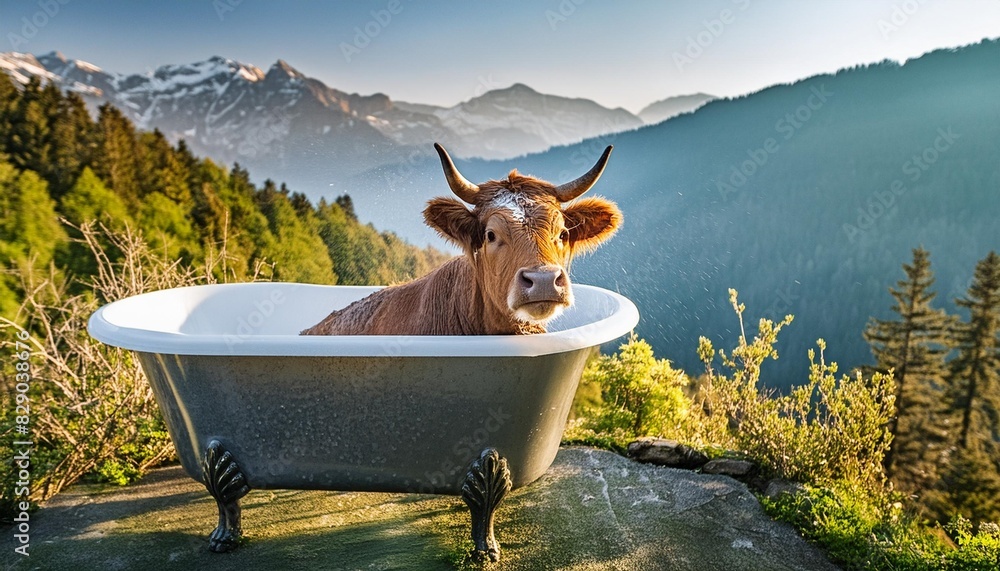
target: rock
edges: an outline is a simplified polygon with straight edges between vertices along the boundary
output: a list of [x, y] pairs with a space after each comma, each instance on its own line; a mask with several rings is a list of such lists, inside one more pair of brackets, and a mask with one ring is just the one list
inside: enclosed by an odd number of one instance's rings
[[775, 479], [768, 482], [764, 492], [765, 496], [772, 499], [777, 499], [783, 495], [789, 495], [794, 496], [806, 491], [805, 487], [800, 483], [781, 479]]
[[657, 438], [641, 438], [630, 443], [627, 448], [628, 456], [639, 462], [671, 467], [689, 469], [696, 469], [708, 462], [708, 458], [705, 454], [679, 442], [672, 440]]
[[[74, 486], [46, 503], [31, 519], [31, 569], [400, 569], [441, 570], [472, 567], [462, 560], [470, 547], [468, 510], [459, 497], [400, 494], [273, 490], [253, 490], [242, 500], [245, 543], [232, 553], [216, 554], [207, 551], [208, 537], [218, 520], [216, 507], [203, 485], [186, 476], [179, 466], [156, 469], [139, 484], [123, 488], [90, 484]], [[496, 514], [496, 534], [502, 550], [500, 562], [486, 566], [490, 571], [560, 569], [579, 571], [618, 570], [733, 571], [737, 570], [834, 571], [836, 567], [786, 525], [770, 520], [745, 485], [730, 478], [636, 463], [611, 452], [581, 447], [561, 448], [552, 466], [540, 480], [509, 493]], [[25, 567], [7, 548], [0, 555], [1, 569]]]
[[702, 473], [724, 475], [740, 479], [752, 477], [758, 471], [758, 466], [754, 463], [749, 461], [725, 458], [718, 458], [708, 461], [701, 469]]

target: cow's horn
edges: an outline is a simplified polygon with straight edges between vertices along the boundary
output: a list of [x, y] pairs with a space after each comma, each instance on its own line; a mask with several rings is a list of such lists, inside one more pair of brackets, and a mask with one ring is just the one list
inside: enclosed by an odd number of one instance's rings
[[605, 168], [613, 147], [609, 145], [595, 165], [584, 175], [572, 181], [556, 187], [555, 191], [555, 195], [560, 202], [566, 202], [574, 199], [580, 196], [590, 189], [599, 179]]
[[454, 194], [467, 203], [472, 204], [476, 204], [477, 196], [479, 192], [479, 187], [466, 179], [458, 170], [445, 149], [439, 144], [435, 142], [434, 146], [440, 157], [446, 179], [450, 187]]

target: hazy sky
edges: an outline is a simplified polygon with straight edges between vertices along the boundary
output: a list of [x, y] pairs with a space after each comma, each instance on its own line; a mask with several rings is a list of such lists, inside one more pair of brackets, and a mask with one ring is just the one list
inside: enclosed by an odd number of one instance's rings
[[0, 0], [1, 51], [15, 50], [39, 54], [59, 49], [68, 57], [86, 60], [114, 72], [146, 72], [164, 64], [194, 62], [218, 54], [266, 69], [278, 58], [338, 89], [365, 94], [382, 92], [397, 100], [448, 105], [519, 81], [546, 93], [588, 98], [610, 107], [622, 106], [634, 112], [657, 99], [696, 92], [737, 95], [838, 68], [887, 59], [904, 60], [937, 48], [964, 45], [1000, 35], [1000, 0], [755, 0], [626, 1], [577, 0], [493, 1], [388, 0], [328, 2], [241, 0], [196, 0], [151, 2], [92, 0]]

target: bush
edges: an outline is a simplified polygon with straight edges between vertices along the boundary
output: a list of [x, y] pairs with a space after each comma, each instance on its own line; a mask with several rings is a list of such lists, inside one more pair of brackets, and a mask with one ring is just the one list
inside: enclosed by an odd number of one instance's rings
[[[147, 247], [141, 235], [126, 228], [121, 232], [84, 225], [76, 229], [96, 263], [97, 274], [85, 282], [62, 279], [53, 271], [46, 275], [25, 271], [20, 274], [25, 297], [15, 320], [0, 318], [0, 329], [7, 330], [1, 343], [5, 349], [13, 350], [17, 330], [29, 332], [31, 375], [30, 392], [30, 440], [35, 443], [31, 455], [31, 501], [45, 500], [86, 474], [95, 473], [101, 479], [123, 485], [136, 479], [148, 468], [173, 457], [173, 448], [142, 370], [131, 352], [98, 343], [86, 333], [87, 318], [102, 304], [153, 290], [212, 282], [211, 268], [190, 269]], [[0, 499], [0, 517], [10, 517], [13, 494], [12, 436], [15, 429], [13, 374], [5, 374], [0, 407], [0, 452], [6, 460]]]
[[987, 569], [1000, 569], [1000, 524], [989, 522], [980, 523], [978, 533], [973, 533], [972, 521], [957, 515], [946, 528], [949, 533], [956, 541], [958, 549], [948, 552], [945, 558], [946, 568], [950, 571], [977, 571]]
[[807, 538], [822, 546], [831, 559], [848, 569], [869, 570], [923, 570], [940, 569], [942, 556], [947, 548], [944, 542], [933, 534], [925, 532], [903, 509], [903, 505], [882, 492], [872, 492], [842, 481], [828, 487], [807, 487], [806, 492], [797, 496], [783, 495], [776, 499], [762, 498], [763, 507], [771, 516], [792, 524]]
[[600, 387], [600, 397], [595, 404], [583, 405], [580, 417], [570, 422], [564, 441], [587, 443], [614, 449], [622, 449], [628, 441], [638, 436], [675, 434], [683, 424], [688, 414], [690, 403], [683, 391], [689, 381], [682, 371], [672, 368], [669, 361], [656, 359], [650, 345], [634, 336], [620, 346], [618, 353], [610, 356], [600, 356], [589, 363], [583, 374], [582, 384]]
[[[819, 339], [819, 361], [813, 349], [809, 351], [810, 365], [809, 383], [791, 389], [788, 395], [770, 394], [760, 386], [760, 369], [766, 359], [779, 357], [773, 346], [781, 329], [792, 321], [791, 315], [777, 324], [761, 318], [753, 343], [748, 343], [744, 333], [730, 356], [721, 350], [717, 352], [706, 338], [701, 338], [699, 353], [706, 365], [708, 379], [702, 383], [696, 397], [702, 415], [688, 423], [691, 440], [725, 447], [757, 460], [772, 475], [805, 483], [824, 484], [840, 480], [852, 482], [870, 490], [882, 489], [884, 483], [883, 458], [891, 440], [887, 424], [894, 414], [893, 397], [894, 391], [892, 377], [876, 373], [868, 380], [860, 376], [836, 378], [837, 364], [826, 364], [823, 355], [825, 343]], [[730, 298], [743, 332], [743, 306], [738, 303], [736, 290], [730, 290]], [[716, 356], [731, 373], [725, 376], [712, 367]]]

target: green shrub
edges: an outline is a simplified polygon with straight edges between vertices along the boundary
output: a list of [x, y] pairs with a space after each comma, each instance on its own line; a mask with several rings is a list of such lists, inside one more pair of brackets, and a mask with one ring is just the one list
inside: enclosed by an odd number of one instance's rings
[[634, 336], [620, 346], [618, 353], [608, 356], [603, 355], [591, 361], [586, 368], [581, 382], [585, 386], [597, 386], [600, 390], [600, 399], [583, 406], [579, 417], [570, 422], [564, 440], [568, 442], [587, 443], [613, 449], [619, 449], [636, 436], [676, 434], [685, 421], [691, 404], [684, 394], [688, 379], [682, 371], [672, 368], [669, 361], [656, 359], [650, 345]]
[[945, 528], [957, 543], [958, 549], [948, 552], [945, 558], [947, 571], [977, 571], [987, 569], [1000, 569], [1000, 525], [992, 522], [980, 523], [978, 533], [973, 533], [972, 521], [957, 515]]
[[[771, 474], [796, 481], [821, 484], [842, 480], [873, 490], [882, 488], [884, 481], [882, 461], [891, 439], [887, 424], [894, 414], [893, 399], [894, 391], [892, 377], [876, 373], [869, 379], [848, 376], [836, 377], [837, 365], [826, 363], [823, 357], [825, 343], [819, 339], [819, 361], [812, 349], [809, 353], [811, 367], [808, 383], [792, 388], [787, 395], [775, 395], [760, 387], [760, 369], [765, 359], [778, 357], [774, 347], [780, 329], [792, 322], [792, 315], [776, 324], [766, 319], [760, 319], [757, 335], [750, 344], [742, 334], [736, 347], [729, 356], [722, 350], [716, 351], [705, 337], [701, 339], [699, 353], [707, 366], [707, 381], [701, 384], [696, 400], [701, 404], [699, 417], [687, 423], [694, 441], [719, 445], [755, 459]], [[736, 290], [730, 290], [730, 297], [742, 330], [744, 305], [738, 303]], [[731, 373], [726, 375], [712, 368], [716, 356]]]
[[831, 559], [848, 569], [869, 570], [924, 570], [941, 569], [942, 557], [947, 548], [943, 541], [923, 528], [904, 511], [902, 503], [895, 501], [883, 492], [873, 492], [842, 481], [828, 487], [807, 487], [806, 492], [797, 496], [783, 495], [776, 499], [762, 498], [763, 507], [771, 516], [792, 524], [807, 538], [822, 546]]

